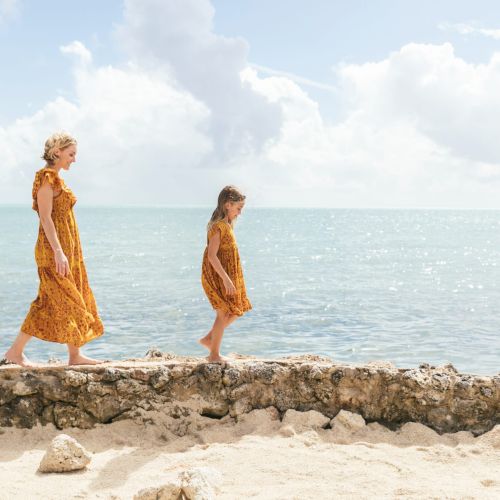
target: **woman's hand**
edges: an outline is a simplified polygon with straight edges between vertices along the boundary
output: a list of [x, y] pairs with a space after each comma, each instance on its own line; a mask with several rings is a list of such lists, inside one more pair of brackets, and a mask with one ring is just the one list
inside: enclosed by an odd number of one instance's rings
[[63, 249], [59, 249], [54, 252], [54, 256], [56, 267], [56, 272], [65, 277], [69, 275], [70, 273], [69, 263], [67, 258], [62, 250]]
[[232, 281], [228, 276], [227, 279], [224, 279], [223, 282], [225, 289], [227, 295], [233, 295], [236, 293], [236, 289], [235, 286]]

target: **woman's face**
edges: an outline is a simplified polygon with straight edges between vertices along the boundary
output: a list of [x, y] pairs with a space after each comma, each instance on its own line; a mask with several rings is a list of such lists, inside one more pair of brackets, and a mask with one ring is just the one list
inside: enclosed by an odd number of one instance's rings
[[243, 201], [239, 201], [241, 202], [227, 202], [226, 205], [227, 215], [229, 220], [233, 220], [237, 218], [241, 213], [243, 209], [245, 202]]
[[58, 156], [57, 160], [55, 161], [55, 165], [60, 167], [65, 170], [69, 170], [71, 164], [76, 161], [77, 148], [76, 145], [71, 145], [63, 149], [58, 150], [57, 154]]

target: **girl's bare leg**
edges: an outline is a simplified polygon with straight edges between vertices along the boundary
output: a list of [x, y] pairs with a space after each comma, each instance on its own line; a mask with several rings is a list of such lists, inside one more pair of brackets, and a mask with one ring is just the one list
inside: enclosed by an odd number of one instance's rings
[[226, 324], [225, 328], [226, 328], [234, 322], [238, 317], [237, 315], [228, 315], [226, 319]]
[[212, 332], [212, 338], [210, 352], [208, 359], [209, 362], [221, 362], [227, 360], [224, 358], [220, 355], [220, 347], [225, 328], [237, 318], [235, 316], [221, 310], [217, 310], [217, 315]]
[[[217, 317], [211, 329], [207, 334], [207, 335], [198, 340], [199, 343], [210, 351], [211, 350], [212, 336], [213, 330], [215, 326], [215, 322], [217, 321]], [[233, 315], [225, 315], [227, 316], [225, 324], [225, 328], [226, 328], [239, 316]]]
[[23, 353], [25, 345], [33, 337], [20, 331], [13, 344], [4, 355], [4, 359], [5, 359], [9, 362], [14, 363], [18, 365], [26, 367], [35, 366], [35, 364], [30, 362]]
[[213, 329], [215, 326], [216, 319], [209, 332], [205, 336], [198, 340], [199, 343], [210, 351], [211, 347], [212, 335]]
[[72, 345], [71, 344], [67, 344], [69, 356], [68, 365], [93, 365], [102, 363], [105, 361], [102, 361], [87, 357], [80, 353], [80, 348]]

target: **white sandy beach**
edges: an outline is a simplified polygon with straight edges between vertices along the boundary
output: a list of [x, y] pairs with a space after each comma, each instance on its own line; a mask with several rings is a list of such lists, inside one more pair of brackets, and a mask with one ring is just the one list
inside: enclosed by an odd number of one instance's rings
[[139, 490], [177, 480], [178, 474], [193, 467], [212, 467], [222, 474], [219, 499], [255, 498], [262, 499], [379, 498], [461, 498], [500, 499], [500, 425], [477, 438], [468, 432], [439, 435], [421, 424], [407, 423], [397, 431], [392, 431], [374, 422], [355, 433], [340, 434], [331, 429], [294, 429], [273, 418], [264, 410], [255, 410], [236, 423], [228, 417], [218, 421], [196, 415], [187, 434], [182, 437], [171, 435], [165, 418], [159, 413], [149, 412], [140, 423], [127, 420], [99, 426], [91, 430], [65, 429], [65, 433], [77, 439], [92, 455], [92, 461], [87, 470], [61, 474], [42, 474], [37, 472], [38, 465], [51, 439], [62, 432], [51, 426], [28, 429], [4, 428], [0, 430], [0, 479], [2, 483], [1, 499], [69, 499], [74, 498], [131, 499]]

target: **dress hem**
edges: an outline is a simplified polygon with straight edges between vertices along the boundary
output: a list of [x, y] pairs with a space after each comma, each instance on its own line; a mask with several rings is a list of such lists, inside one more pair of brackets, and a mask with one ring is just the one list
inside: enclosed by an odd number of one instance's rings
[[43, 337], [36, 333], [31, 333], [21, 329], [21, 332], [32, 337], [34, 337], [40, 340], [61, 344], [67, 345], [71, 345], [75, 347], [81, 347], [90, 342], [100, 337], [104, 334], [104, 330], [100, 333], [93, 336], [84, 342], [76, 343], [66, 342], [68, 341], [62, 342], [58, 340]]

